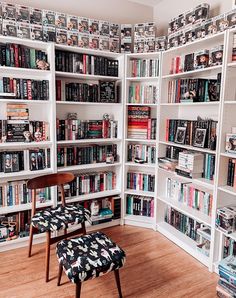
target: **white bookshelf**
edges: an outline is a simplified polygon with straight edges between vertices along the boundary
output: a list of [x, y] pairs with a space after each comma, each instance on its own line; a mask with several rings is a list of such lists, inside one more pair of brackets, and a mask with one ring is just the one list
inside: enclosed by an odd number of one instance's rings
[[[124, 135], [125, 139], [124, 143], [123, 164], [123, 174], [124, 196], [124, 224], [148, 228], [156, 230], [155, 218], [156, 216], [157, 194], [157, 162], [150, 164], [140, 164], [132, 162], [128, 162], [127, 146], [131, 144], [139, 144], [146, 145], [155, 146], [156, 150], [156, 156], [157, 158], [158, 142], [157, 137], [159, 132], [156, 132], [156, 139], [146, 139], [128, 138], [127, 129], [127, 118], [128, 108], [131, 106], [151, 107], [151, 118], [156, 118], [158, 123], [159, 106], [161, 83], [161, 53], [142, 53], [138, 54], [134, 53], [132, 54], [126, 54], [125, 61], [125, 91], [124, 96], [125, 100], [124, 111], [125, 118], [124, 125]], [[154, 217], [149, 217], [145, 216], [135, 215], [126, 214], [127, 202], [127, 195], [140, 196], [154, 198]], [[133, 84], [153, 85], [158, 88], [158, 101], [155, 103], [129, 103], [129, 86]], [[127, 172], [139, 172], [147, 174], [155, 175], [155, 188], [154, 192], [137, 190], [127, 189]], [[159, 59], [158, 72], [158, 76], [133, 77], [131, 76], [130, 61], [132, 59]]]

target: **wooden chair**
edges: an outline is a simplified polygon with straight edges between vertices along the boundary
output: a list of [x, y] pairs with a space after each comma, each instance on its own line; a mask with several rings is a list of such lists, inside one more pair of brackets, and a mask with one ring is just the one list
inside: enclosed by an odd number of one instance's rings
[[[50, 252], [50, 245], [51, 245], [61, 240], [80, 234], [86, 234], [85, 222], [89, 217], [90, 214], [88, 210], [80, 206], [77, 206], [66, 204], [65, 199], [64, 189], [64, 185], [74, 180], [75, 176], [71, 173], [58, 173], [54, 174], [42, 176], [29, 180], [27, 184], [28, 189], [33, 189], [32, 207], [31, 218], [30, 232], [28, 253], [28, 257], [32, 257], [31, 256], [33, 237], [36, 231], [45, 232], [46, 234], [46, 282], [50, 281], [49, 280], [49, 274]], [[36, 190], [42, 188], [51, 187], [53, 186], [57, 186], [60, 188], [62, 197], [61, 204], [55, 208], [47, 208], [40, 211], [36, 212]], [[81, 224], [80, 228], [74, 231], [67, 233], [67, 229], [69, 224]], [[59, 236], [51, 237], [51, 233], [59, 230], [64, 230], [64, 234]]]

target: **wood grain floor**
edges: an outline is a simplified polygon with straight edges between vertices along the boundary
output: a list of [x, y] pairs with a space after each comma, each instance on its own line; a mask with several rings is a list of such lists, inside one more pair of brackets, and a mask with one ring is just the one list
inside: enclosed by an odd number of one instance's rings
[[[125, 267], [120, 271], [122, 288], [124, 297], [136, 297], [159, 298], [168, 297], [205, 298], [216, 297], [215, 292], [216, 285], [218, 278], [216, 274], [211, 273], [202, 265], [174, 244], [158, 233], [150, 230], [127, 226], [120, 226], [103, 230], [126, 251], [127, 257], [127, 261]], [[0, 298], [12, 298], [19, 297], [30, 298], [34, 297], [51, 298], [73, 298], [75, 293], [74, 285], [69, 283], [64, 273], [62, 279], [62, 286], [56, 287], [56, 280], [58, 265], [55, 255], [55, 248], [51, 249], [50, 283], [45, 284], [44, 279], [44, 244], [33, 245], [33, 255], [29, 260], [27, 257], [27, 249], [23, 248], [6, 252], [0, 254]], [[82, 285], [82, 298], [95, 298], [100, 297], [107, 298], [118, 297], [113, 273], [87, 282]]]

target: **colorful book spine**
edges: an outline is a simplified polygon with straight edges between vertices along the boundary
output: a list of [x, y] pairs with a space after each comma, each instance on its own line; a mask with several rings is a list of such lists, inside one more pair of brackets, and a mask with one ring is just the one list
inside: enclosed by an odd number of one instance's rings
[[143, 173], [129, 172], [127, 174], [127, 188], [141, 191], [145, 191], [154, 192], [155, 188], [155, 175]]
[[131, 195], [127, 195], [126, 200], [126, 214], [129, 215], [137, 215], [149, 217], [154, 217], [154, 199], [150, 197], [138, 196]]

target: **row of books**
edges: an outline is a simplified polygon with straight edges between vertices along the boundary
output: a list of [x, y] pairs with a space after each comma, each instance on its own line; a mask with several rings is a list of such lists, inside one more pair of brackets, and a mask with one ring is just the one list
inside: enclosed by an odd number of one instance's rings
[[223, 258], [225, 258], [231, 255], [231, 256], [236, 254], [236, 244], [235, 240], [230, 237], [224, 236], [223, 243]]
[[117, 133], [118, 125], [117, 121], [109, 120], [66, 120], [61, 120], [57, 119], [57, 141], [68, 140], [88, 139], [107, 138], [117, 138]]
[[149, 197], [139, 196], [131, 195], [127, 195], [126, 200], [126, 214], [129, 215], [137, 215], [150, 217], [154, 217], [154, 199]]
[[59, 101], [87, 102], [103, 102], [116, 103], [119, 101], [120, 93], [119, 95], [120, 88], [118, 84], [114, 81], [99, 81], [99, 84], [95, 83], [89, 83], [91, 84], [86, 83], [64, 82], [60, 80], [56, 80], [56, 100]]
[[15, 67], [21, 68], [40, 69], [39, 66], [39, 61], [43, 61], [47, 62], [47, 53], [44, 51], [39, 50], [27, 47], [22, 45], [11, 43], [8, 43], [4, 44], [0, 44], [0, 66]]
[[131, 77], [155, 77], [159, 76], [159, 59], [143, 59], [131, 58], [129, 64], [130, 73]]
[[165, 218], [165, 222], [166, 222], [187, 236], [195, 241], [197, 241], [198, 236], [197, 231], [200, 227], [201, 223], [184, 214], [169, 206], [166, 209]]
[[152, 85], [148, 84], [148, 85], [137, 83], [132, 83], [129, 87], [129, 96], [128, 101], [129, 103], [142, 104], [155, 104], [158, 102], [159, 96], [159, 89], [157, 85]]
[[208, 180], [214, 180], [215, 168], [215, 155], [210, 154], [206, 153], [208, 154], [204, 154], [204, 167], [203, 178], [207, 179]]
[[228, 164], [227, 182], [227, 185], [232, 187], [236, 188], [236, 170], [235, 166], [236, 162], [236, 159], [229, 159]]
[[143, 163], [154, 164], [155, 164], [156, 160], [156, 146], [151, 145], [139, 144], [130, 144], [128, 145], [127, 146], [127, 161], [130, 162], [135, 162], [142, 161]]
[[128, 172], [127, 175], [127, 189], [131, 189], [141, 191], [145, 191], [154, 192], [155, 190], [155, 175], [151, 174], [144, 173], [140, 172]]
[[48, 123], [44, 121], [39, 121], [17, 120], [0, 120], [0, 143], [3, 142], [40, 142], [49, 140], [49, 123]]
[[118, 77], [119, 71], [119, 61], [100, 56], [96, 56], [84, 54], [80, 54], [71, 52], [65, 52], [57, 50], [55, 52], [55, 63], [56, 71], [84, 74], [94, 75], [109, 76]]
[[184, 183], [175, 179], [167, 178], [166, 183], [166, 190], [167, 198], [180, 202], [187, 206], [200, 211], [201, 212], [211, 217], [212, 211], [213, 195], [204, 191], [202, 191], [198, 189], [191, 183]]
[[58, 146], [57, 151], [57, 166], [60, 167], [64, 167], [69, 166], [86, 164], [105, 163], [108, 155], [112, 155], [114, 157], [114, 161], [117, 161], [118, 158], [117, 153], [117, 144], [113, 144], [109, 145], [92, 145], [81, 147], [74, 146], [72, 147], [62, 147]]
[[221, 76], [221, 72], [217, 76], [217, 80], [211, 79], [202, 79], [198, 78], [194, 79], [182, 79], [172, 80], [168, 82], [168, 103], [174, 103], [197, 102], [203, 102], [220, 101], [220, 92]]
[[83, 173], [77, 174], [74, 180], [67, 185], [65, 187], [65, 197], [67, 198], [74, 197], [87, 194], [100, 192], [105, 191], [114, 190], [116, 187], [116, 175], [114, 172], [108, 171], [104, 171], [106, 172], [97, 172]]
[[25, 79], [19, 78], [3, 77], [0, 81], [0, 98], [18, 99], [27, 100], [49, 100], [49, 81], [47, 80], [43, 80]]
[[197, 120], [192, 120], [170, 119], [166, 119], [166, 141], [167, 141], [203, 148], [207, 148], [211, 150], [216, 150], [216, 138], [217, 128], [218, 122], [210, 119], [201, 119], [199, 116]]
[[151, 109], [150, 107], [138, 106], [128, 106], [128, 126], [127, 137], [132, 139], [156, 139], [156, 129], [157, 119], [155, 118], [151, 119]]
[[46, 148], [42, 149], [32, 149], [20, 151], [8, 151], [0, 152], [0, 172], [9, 173], [24, 171], [33, 171], [42, 170], [48, 168], [50, 168], [50, 150], [49, 148]]
[[[1, 184], [0, 187], [0, 207], [14, 206], [19, 205], [30, 203], [32, 202], [33, 195], [33, 191], [28, 189], [27, 188], [27, 181], [15, 181], [13, 182], [9, 182], [5, 184]], [[42, 188], [44, 189], [40, 189], [36, 190], [36, 201], [39, 203], [43, 203], [47, 202], [51, 200], [51, 193], [50, 188]]]

